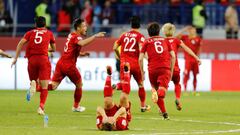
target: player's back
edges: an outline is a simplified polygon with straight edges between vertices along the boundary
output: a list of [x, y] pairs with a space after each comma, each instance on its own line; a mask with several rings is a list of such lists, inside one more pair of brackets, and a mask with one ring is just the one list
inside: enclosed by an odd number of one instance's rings
[[27, 32], [24, 36], [24, 37], [27, 41], [28, 45], [27, 46], [26, 53], [26, 57], [31, 57], [33, 55], [44, 55], [48, 56], [48, 48], [50, 43], [55, 43], [55, 39], [54, 38], [53, 33], [45, 28], [37, 28], [32, 30], [31, 30]]
[[141, 52], [145, 53], [146, 52], [147, 52], [148, 58], [148, 66], [149, 70], [151, 70], [161, 68], [170, 68], [170, 52], [172, 49], [172, 48], [169, 42], [163, 38], [158, 36], [157, 36], [149, 38], [145, 41]]
[[74, 32], [73, 32], [69, 34], [66, 42], [64, 47], [64, 51], [62, 55], [61, 60], [62, 60], [65, 62], [63, 63], [76, 64], [77, 60], [78, 57], [81, 49], [81, 47], [82, 46], [78, 45], [78, 41], [82, 40], [82, 37], [78, 34]]
[[121, 47], [121, 51], [120, 58], [122, 61], [128, 60], [127, 61], [131, 60], [129, 61], [138, 61], [140, 51], [139, 48], [139, 43], [143, 43], [144, 41], [145, 40], [143, 35], [139, 32], [135, 30], [131, 30], [131, 31], [124, 33], [117, 42]]

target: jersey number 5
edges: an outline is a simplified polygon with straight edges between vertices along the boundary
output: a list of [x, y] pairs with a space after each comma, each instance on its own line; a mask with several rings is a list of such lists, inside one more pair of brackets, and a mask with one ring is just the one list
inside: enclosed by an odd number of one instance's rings
[[42, 41], [42, 36], [43, 32], [37, 31], [35, 37], [34, 41], [36, 45], [37, 44], [40, 44]]
[[163, 52], [163, 48], [161, 44], [163, 44], [161, 42], [157, 41], [155, 42], [154, 43], [155, 49], [158, 54], [161, 54]]
[[[128, 52], [133, 52], [137, 49], [133, 49], [133, 48], [136, 43], [136, 39], [134, 38], [125, 37], [124, 40], [125, 45], [124, 50], [124, 52], [130, 51]], [[128, 48], [129, 44], [131, 44], [130, 48], [129, 46]]]

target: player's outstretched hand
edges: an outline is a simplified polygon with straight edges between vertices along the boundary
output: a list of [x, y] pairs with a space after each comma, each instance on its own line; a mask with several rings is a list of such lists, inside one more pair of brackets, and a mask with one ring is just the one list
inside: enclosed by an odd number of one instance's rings
[[197, 60], [199, 65], [203, 64], [202, 63], [200, 59]]
[[8, 58], [12, 58], [12, 56], [8, 54], [8, 55], [5, 56]]
[[104, 37], [106, 33], [107, 32], [100, 32], [96, 34], [95, 33], [95, 37], [98, 37], [96, 38], [100, 37]]
[[11, 68], [16, 64], [17, 60], [18, 59], [14, 58], [11, 65]]
[[90, 55], [90, 53], [88, 52], [80, 52], [79, 55], [81, 57], [86, 57], [84, 56], [89, 57]]

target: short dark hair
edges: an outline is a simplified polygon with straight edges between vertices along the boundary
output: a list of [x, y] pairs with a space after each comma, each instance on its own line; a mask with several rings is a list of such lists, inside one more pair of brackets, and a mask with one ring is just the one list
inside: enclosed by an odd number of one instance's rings
[[158, 36], [160, 31], [160, 25], [156, 22], [151, 23], [149, 24], [147, 29], [148, 31], [149, 36]]
[[45, 27], [46, 23], [46, 21], [45, 17], [41, 16], [37, 16], [37, 18], [36, 16], [34, 20], [35, 20], [36, 27], [41, 28], [41, 27]]
[[108, 122], [104, 123], [102, 125], [102, 130], [107, 131], [112, 131], [113, 129], [113, 124], [112, 124]]
[[140, 28], [140, 20], [141, 22], [140, 17], [137, 16], [133, 16], [130, 18], [131, 28]]
[[79, 28], [79, 25], [83, 24], [81, 23], [85, 21], [84, 20], [80, 18], [78, 18], [74, 20], [74, 28], [76, 31], [78, 26]]

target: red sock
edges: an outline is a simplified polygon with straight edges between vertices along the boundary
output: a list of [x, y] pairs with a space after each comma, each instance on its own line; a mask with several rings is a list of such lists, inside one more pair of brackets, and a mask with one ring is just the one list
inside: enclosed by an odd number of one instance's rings
[[183, 82], [184, 86], [184, 91], [186, 91], [187, 87], [187, 83], [189, 79], [189, 74], [184, 74]]
[[37, 92], [41, 92], [42, 88], [41, 87], [37, 82], [36, 85], [36, 90]]
[[164, 98], [161, 98], [159, 97], [157, 102], [158, 106], [163, 114], [164, 112], [165, 114], [166, 110], [164, 102]]
[[130, 72], [124, 72], [124, 80], [123, 81], [125, 82], [122, 82], [122, 91], [126, 93], [127, 94], [131, 93], [130, 92]]
[[120, 82], [116, 84], [116, 89], [118, 90], [122, 90], [122, 86], [121, 82]]
[[166, 94], [165, 90], [164, 90], [161, 88], [160, 87], [157, 91], [158, 95], [158, 97], [163, 98], [165, 97], [165, 92]]
[[194, 91], [196, 91], [197, 82], [197, 78], [195, 74], [194, 76], [193, 83]]
[[53, 87], [51, 83], [49, 83], [48, 86], [48, 90], [51, 90], [49, 91], [53, 90]]
[[175, 95], [176, 99], [180, 99], [181, 95], [181, 86], [178, 82], [178, 84], [175, 84]]
[[104, 93], [104, 97], [112, 97], [113, 93], [113, 91], [111, 85], [111, 76], [108, 75], [105, 82]]
[[82, 95], [82, 88], [78, 88], [80, 89], [76, 88], [74, 94], [74, 106], [76, 109], [79, 105]]
[[144, 107], [145, 105], [146, 93], [144, 87], [140, 87], [138, 91], [138, 95], [140, 99], [141, 103], [141, 107]]
[[48, 90], [46, 89], [42, 89], [40, 93], [40, 106], [43, 110], [44, 108], [44, 106], [47, 99], [48, 94]]

